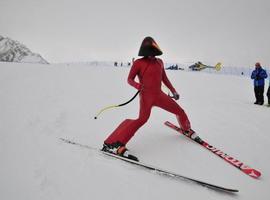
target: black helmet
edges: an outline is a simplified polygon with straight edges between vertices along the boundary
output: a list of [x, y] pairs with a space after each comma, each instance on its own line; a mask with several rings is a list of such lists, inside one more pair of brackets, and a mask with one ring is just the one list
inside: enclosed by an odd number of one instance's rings
[[148, 36], [147, 38], [146, 36], [142, 42], [139, 52], [138, 56], [158, 56], [163, 54], [156, 42], [155, 42], [153, 38]]

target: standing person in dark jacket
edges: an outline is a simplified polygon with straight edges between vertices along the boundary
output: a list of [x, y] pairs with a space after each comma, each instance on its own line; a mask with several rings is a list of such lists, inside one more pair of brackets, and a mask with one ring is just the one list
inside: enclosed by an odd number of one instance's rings
[[255, 71], [254, 69], [251, 75], [251, 79], [255, 80], [254, 81], [254, 89], [256, 100], [254, 103], [254, 104], [263, 105], [264, 103], [264, 91], [265, 79], [267, 78], [267, 74], [265, 70], [262, 68], [260, 63], [258, 61], [255, 65]]
[[268, 102], [268, 106], [270, 106], [270, 78], [269, 81], [269, 86], [267, 92]]

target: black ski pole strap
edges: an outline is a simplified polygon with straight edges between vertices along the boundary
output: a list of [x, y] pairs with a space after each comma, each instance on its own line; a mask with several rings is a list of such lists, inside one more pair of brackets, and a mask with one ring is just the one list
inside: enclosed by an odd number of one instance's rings
[[125, 105], [129, 103], [135, 99], [136, 97], [140, 92], [140, 90], [138, 90], [134, 96], [128, 101], [124, 103], [118, 105], [118, 107], [124, 106]]

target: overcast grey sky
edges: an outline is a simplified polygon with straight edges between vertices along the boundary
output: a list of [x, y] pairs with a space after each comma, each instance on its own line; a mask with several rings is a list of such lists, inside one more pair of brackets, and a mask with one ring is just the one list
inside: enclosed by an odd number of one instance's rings
[[100, 60], [120, 60], [127, 61], [134, 57], [136, 58], [141, 41], [146, 36], [153, 36], [165, 54], [161, 58], [168, 62], [199, 61], [210, 62], [222, 61], [225, 65], [243, 65], [252, 66], [258, 60], [264, 65], [270, 66], [270, 0], [264, 0], [134, 0], [33, 0], [0, 0], [0, 35], [14, 39], [26, 44], [32, 51], [40, 53], [50, 62], [58, 62]]

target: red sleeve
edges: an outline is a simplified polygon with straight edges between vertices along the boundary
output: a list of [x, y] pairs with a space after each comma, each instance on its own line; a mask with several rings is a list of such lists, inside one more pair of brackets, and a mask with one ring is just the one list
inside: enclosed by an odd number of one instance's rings
[[138, 90], [142, 89], [141, 88], [141, 84], [136, 82], [134, 79], [135, 79], [136, 75], [138, 75], [140, 68], [139, 70], [139, 66], [137, 62], [135, 61], [132, 66], [128, 76], [128, 80], [127, 80], [129, 84]]
[[162, 60], [159, 61], [162, 63], [163, 70], [162, 68], [163, 72], [162, 75], [162, 79], [163, 83], [167, 86], [165, 87], [168, 87], [172, 93], [175, 93], [176, 91], [174, 87], [173, 87], [166, 74]]

